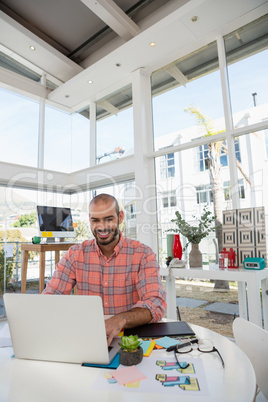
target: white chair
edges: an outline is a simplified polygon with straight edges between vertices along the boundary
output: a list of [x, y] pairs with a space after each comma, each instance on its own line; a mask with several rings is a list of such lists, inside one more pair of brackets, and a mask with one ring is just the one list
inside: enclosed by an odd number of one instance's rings
[[268, 401], [268, 332], [256, 325], [242, 318], [236, 318], [233, 323], [233, 331], [234, 337], [238, 347], [242, 349], [243, 351], [248, 357], [251, 362], [255, 372], [256, 378], [256, 382], [259, 388]]

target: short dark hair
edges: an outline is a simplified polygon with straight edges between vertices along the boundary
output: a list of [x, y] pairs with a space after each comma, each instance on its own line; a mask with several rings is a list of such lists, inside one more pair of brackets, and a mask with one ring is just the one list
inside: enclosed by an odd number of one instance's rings
[[114, 202], [116, 210], [116, 213], [118, 217], [119, 215], [119, 205], [117, 199], [113, 196], [108, 194], [102, 193], [100, 194], [95, 196], [90, 202], [89, 207], [94, 204], [98, 204], [100, 202], [107, 203], [111, 201]]

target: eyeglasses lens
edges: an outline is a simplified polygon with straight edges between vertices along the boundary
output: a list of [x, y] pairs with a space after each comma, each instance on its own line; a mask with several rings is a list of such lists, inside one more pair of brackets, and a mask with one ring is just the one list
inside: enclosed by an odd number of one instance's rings
[[208, 339], [201, 339], [198, 343], [198, 347], [200, 351], [204, 352], [208, 352], [213, 351], [213, 343]]

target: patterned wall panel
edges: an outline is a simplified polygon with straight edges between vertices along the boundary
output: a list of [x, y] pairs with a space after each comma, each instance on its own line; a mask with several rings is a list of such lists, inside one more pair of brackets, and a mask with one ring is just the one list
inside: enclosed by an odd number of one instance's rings
[[236, 254], [236, 266], [243, 267], [243, 260], [248, 257], [262, 257], [266, 260], [266, 246], [265, 223], [265, 212], [264, 207], [259, 207], [255, 208], [251, 208], [223, 211], [223, 246], [229, 251], [232, 247]]

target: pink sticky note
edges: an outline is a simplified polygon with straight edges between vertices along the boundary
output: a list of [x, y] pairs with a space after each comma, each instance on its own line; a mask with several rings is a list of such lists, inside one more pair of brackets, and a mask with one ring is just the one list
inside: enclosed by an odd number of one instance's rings
[[118, 369], [111, 373], [112, 375], [117, 381], [120, 385], [122, 385], [140, 380], [147, 378], [138, 370], [136, 366], [131, 366], [122, 369]]

